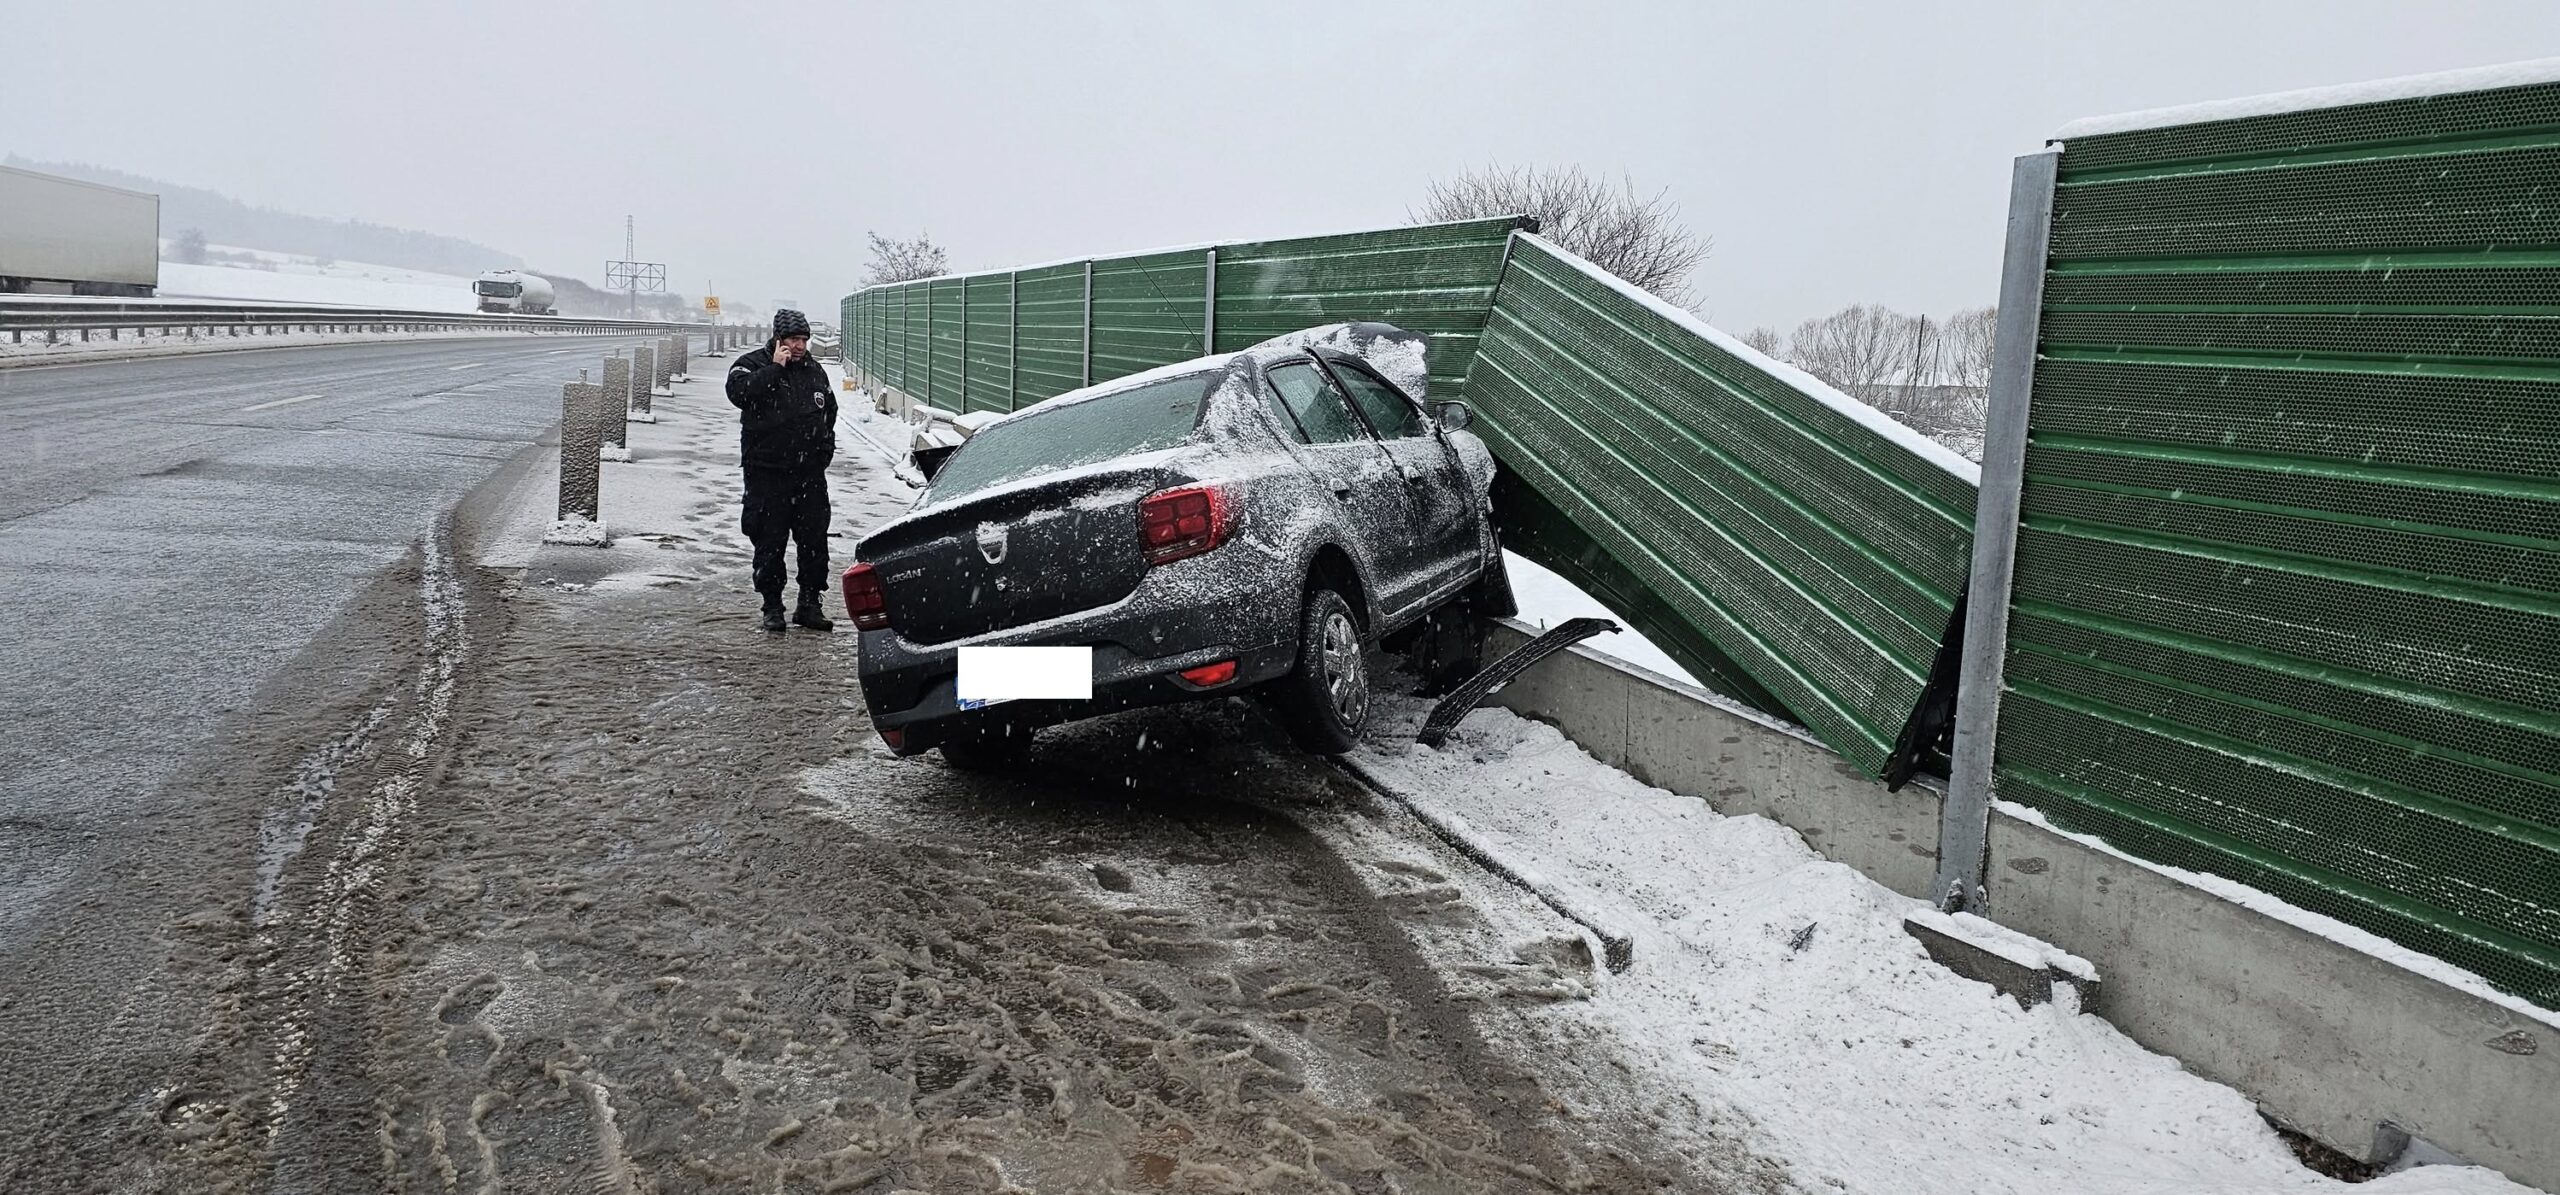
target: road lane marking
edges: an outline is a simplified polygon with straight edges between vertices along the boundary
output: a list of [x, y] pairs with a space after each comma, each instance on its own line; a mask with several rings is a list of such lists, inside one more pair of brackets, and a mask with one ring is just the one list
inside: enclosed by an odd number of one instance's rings
[[324, 395], [315, 393], [264, 402], [241, 408], [241, 413], [257, 412], [319, 399]]
[[448, 367], [448, 372], [480, 367], [486, 363], [482, 362], [469, 362]]

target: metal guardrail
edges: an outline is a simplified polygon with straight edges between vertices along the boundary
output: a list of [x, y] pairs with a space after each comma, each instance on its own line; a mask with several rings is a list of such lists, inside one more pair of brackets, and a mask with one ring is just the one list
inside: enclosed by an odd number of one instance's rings
[[714, 325], [676, 322], [253, 303], [66, 300], [0, 300], [0, 327], [14, 343], [24, 343], [30, 334], [40, 334], [51, 344], [76, 331], [84, 343], [101, 330], [116, 340], [128, 329], [139, 335], [155, 328], [166, 333], [225, 330], [232, 336], [305, 332], [366, 333], [451, 330], [469, 328], [576, 334], [679, 331], [707, 333]]

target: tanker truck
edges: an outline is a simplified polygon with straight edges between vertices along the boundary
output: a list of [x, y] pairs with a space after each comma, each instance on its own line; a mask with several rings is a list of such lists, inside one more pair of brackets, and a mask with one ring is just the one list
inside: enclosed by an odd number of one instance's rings
[[473, 284], [479, 311], [486, 312], [537, 315], [554, 315], [555, 291], [548, 281], [538, 276], [514, 270], [484, 272]]

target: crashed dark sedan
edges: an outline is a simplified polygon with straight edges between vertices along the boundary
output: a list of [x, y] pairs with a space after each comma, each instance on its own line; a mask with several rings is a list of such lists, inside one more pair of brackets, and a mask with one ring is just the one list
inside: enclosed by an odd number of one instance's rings
[[[1313, 328], [1233, 354], [1201, 358], [1062, 395], [982, 427], [940, 466], [909, 512], [864, 537], [842, 582], [848, 614], [860, 633], [860, 681], [875, 728], [901, 755], [939, 748], [956, 767], [990, 766], [1018, 759], [1036, 728], [1140, 706], [1252, 692], [1306, 750], [1339, 754], [1356, 742], [1371, 702], [1370, 647], [1406, 652], [1429, 682], [1448, 684], [1475, 669], [1481, 617], [1514, 612], [1487, 502], [1495, 464], [1459, 402], [1427, 403], [1423, 339], [1382, 323]], [[958, 684], [963, 648], [1056, 646], [1090, 650], [1090, 699], [964, 700]]]

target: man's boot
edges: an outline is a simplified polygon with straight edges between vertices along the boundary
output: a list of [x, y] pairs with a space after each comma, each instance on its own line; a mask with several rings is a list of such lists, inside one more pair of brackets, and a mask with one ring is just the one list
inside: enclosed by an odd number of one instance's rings
[[766, 632], [781, 633], [787, 631], [787, 625], [780, 595], [777, 593], [765, 595], [762, 613], [762, 627]]
[[817, 631], [831, 631], [834, 624], [824, 614], [820, 596], [803, 590], [793, 620], [798, 626]]

